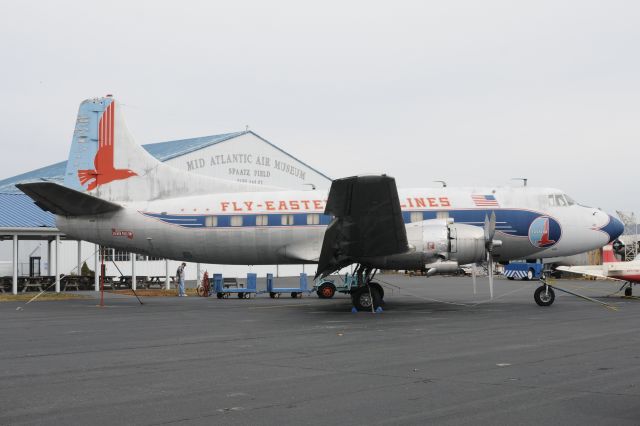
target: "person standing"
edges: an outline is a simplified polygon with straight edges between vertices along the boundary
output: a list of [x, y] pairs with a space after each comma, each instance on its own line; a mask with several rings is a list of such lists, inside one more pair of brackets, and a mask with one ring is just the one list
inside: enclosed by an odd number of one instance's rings
[[187, 297], [187, 295], [185, 291], [185, 285], [184, 281], [185, 277], [185, 272], [184, 270], [187, 264], [183, 262], [178, 268], [177, 271], [177, 277], [179, 284], [179, 292], [178, 296], [181, 297]]

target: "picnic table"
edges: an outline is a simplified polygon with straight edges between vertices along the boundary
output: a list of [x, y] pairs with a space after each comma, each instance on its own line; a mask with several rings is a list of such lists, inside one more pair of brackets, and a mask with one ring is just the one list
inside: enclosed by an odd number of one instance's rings
[[[149, 288], [153, 287], [158, 286], [159, 289], [162, 289], [165, 283], [166, 276], [164, 275], [157, 275], [153, 276], [146, 277], [148, 278], [145, 282], [146, 287]], [[175, 278], [174, 276], [170, 276], [170, 284], [175, 284]]]
[[[119, 279], [113, 281], [113, 288], [117, 287], [120, 288], [128, 288], [128, 289], [132, 288], [132, 276], [128, 275], [124, 275], [119, 277]], [[136, 276], [136, 287], [140, 287], [143, 288], [146, 281], [148, 277], [142, 276]]]
[[61, 287], [64, 291], [68, 291], [72, 289], [77, 290], [87, 290], [91, 289], [94, 281], [94, 277], [90, 276], [84, 276], [70, 275], [62, 278], [61, 281]]
[[11, 292], [12, 288], [12, 279], [14, 279], [10, 276], [2, 276], [4, 277], [0, 277], [0, 293]]
[[41, 292], [51, 286], [55, 281], [55, 276], [39, 276], [35, 277], [18, 277], [18, 287], [22, 289], [22, 293], [33, 290]]

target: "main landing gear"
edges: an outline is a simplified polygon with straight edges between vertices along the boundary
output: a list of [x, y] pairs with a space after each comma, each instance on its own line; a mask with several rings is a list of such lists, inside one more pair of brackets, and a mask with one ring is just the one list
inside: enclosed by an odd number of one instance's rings
[[353, 306], [358, 311], [369, 311], [374, 312], [383, 305], [384, 291], [382, 287], [379, 283], [372, 281], [375, 275], [376, 270], [359, 265], [354, 273], [357, 278], [357, 286], [351, 288], [350, 292]]

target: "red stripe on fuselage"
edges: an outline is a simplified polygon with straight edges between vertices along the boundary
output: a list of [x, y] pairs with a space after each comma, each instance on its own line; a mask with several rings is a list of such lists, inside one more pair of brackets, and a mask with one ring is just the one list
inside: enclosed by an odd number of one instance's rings
[[636, 274], [632, 275], [610, 275], [611, 278], [613, 278], [625, 281], [636, 282], [640, 282], [640, 274]]

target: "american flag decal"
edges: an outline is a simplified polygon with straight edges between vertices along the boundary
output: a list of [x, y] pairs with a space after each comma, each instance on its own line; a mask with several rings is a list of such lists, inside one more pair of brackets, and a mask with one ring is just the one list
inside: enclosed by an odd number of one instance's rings
[[499, 207], [499, 205], [494, 195], [471, 195], [473, 201], [475, 205], [475, 206], [482, 207]]

